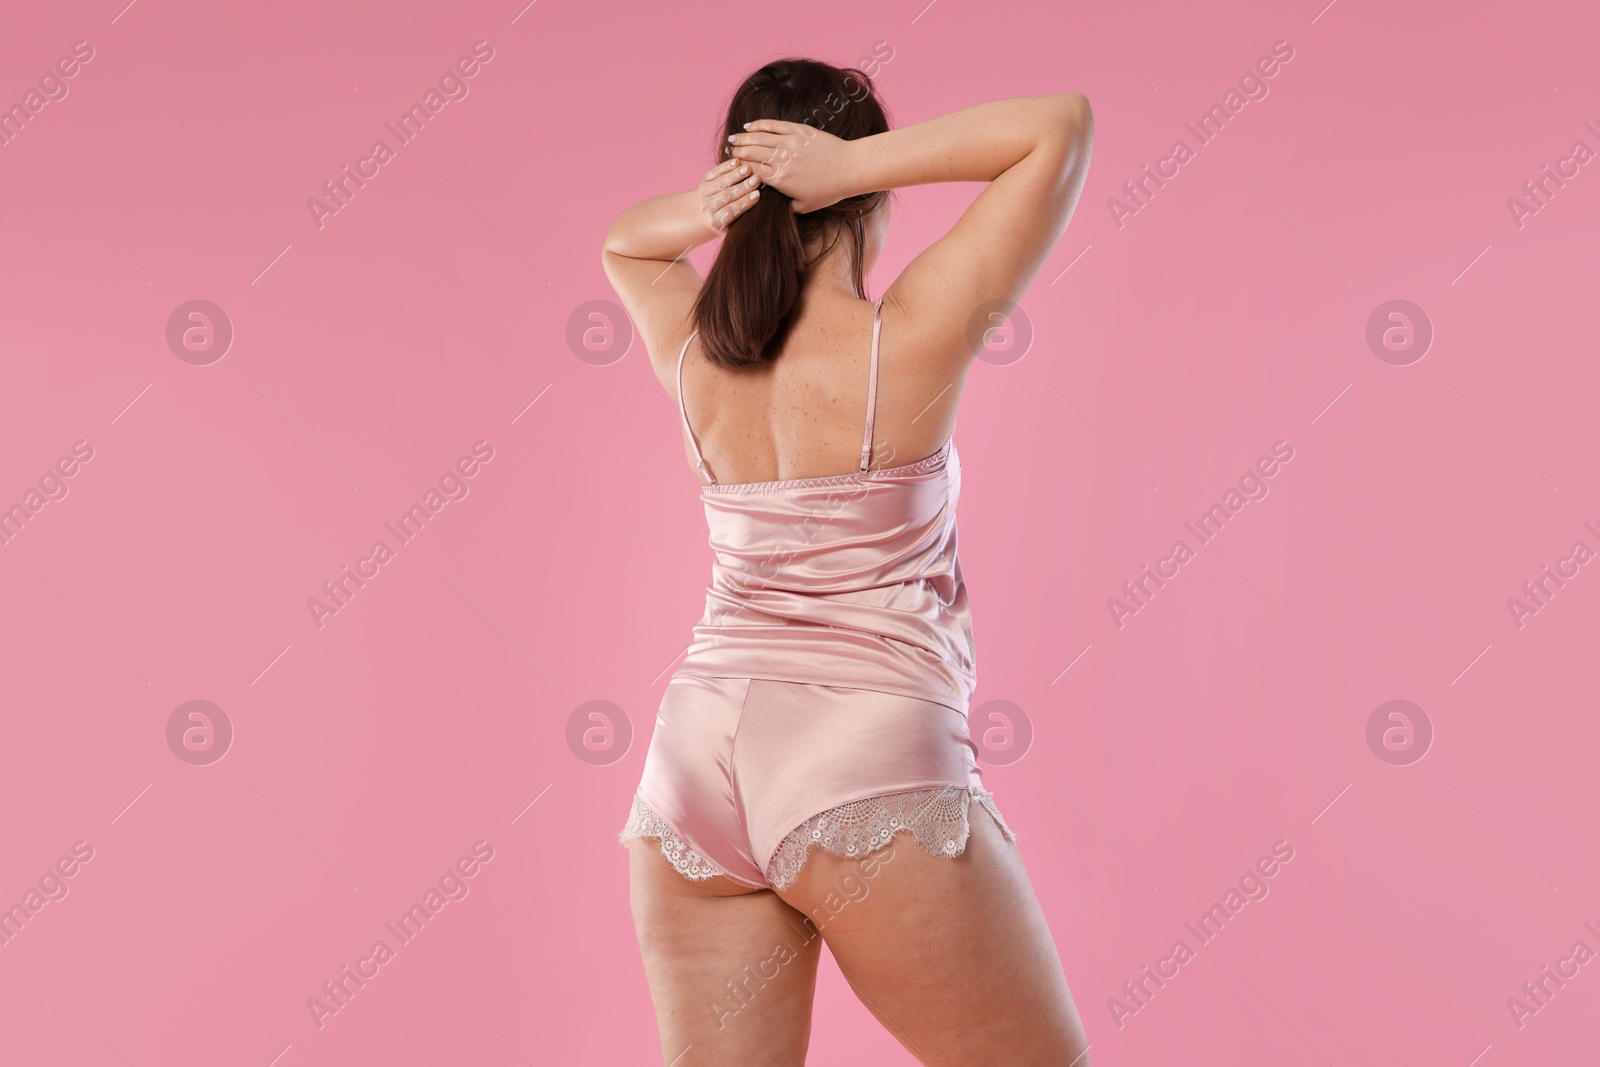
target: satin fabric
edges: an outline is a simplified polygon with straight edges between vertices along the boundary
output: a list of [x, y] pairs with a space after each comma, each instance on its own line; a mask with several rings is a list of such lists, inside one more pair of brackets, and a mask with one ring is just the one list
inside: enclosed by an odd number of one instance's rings
[[976, 681], [969, 605], [958, 558], [955, 515], [960, 486], [960, 460], [950, 441], [937, 453], [911, 465], [861, 474], [783, 482], [702, 486], [702, 497], [715, 556], [705, 609], [679, 673], [713, 677], [746, 677], [857, 687], [938, 702], [964, 713]]
[[702, 496], [715, 555], [704, 614], [661, 702], [638, 796], [686, 842], [737, 882], [765, 887], [767, 866], [783, 837], [806, 819], [840, 805], [874, 796], [945, 786], [982, 787], [965, 714], [976, 681], [969, 608], [957, 554], [955, 512], [960, 486], [959, 458], [949, 441], [940, 451], [911, 465], [856, 474], [779, 482], [705, 485]]
[[738, 677], [716, 678], [679, 674], [672, 679], [662, 700], [639, 791], [640, 798], [686, 842], [735, 881], [755, 887], [767, 887], [767, 868], [781, 841], [806, 819], [852, 801], [927, 788], [959, 786], [980, 790], [982, 785], [964, 714], [939, 703], [862, 689]]
[[684, 848], [673, 866], [703, 878], [705, 858], [735, 881], [764, 887], [767, 867], [782, 840], [804, 821], [855, 800], [949, 786], [981, 790], [981, 776], [965, 716], [975, 684], [975, 658], [968, 601], [957, 555], [956, 511], [962, 469], [952, 441], [921, 461], [871, 471], [882, 301], [875, 308], [860, 471], [838, 476], [752, 483], [718, 483], [705, 461], [681, 398], [686, 340], [678, 362], [679, 411], [699, 469], [710, 483], [700, 487], [714, 559], [704, 614], [663, 696], [636, 800], [673, 832], [662, 835], [663, 852]]

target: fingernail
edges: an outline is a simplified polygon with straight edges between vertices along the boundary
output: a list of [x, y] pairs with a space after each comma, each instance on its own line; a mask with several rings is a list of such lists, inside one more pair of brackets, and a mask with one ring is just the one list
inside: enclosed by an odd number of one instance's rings
[[757, 200], [760, 194], [759, 190], [752, 191], [749, 196], [749, 200]]
[[747, 122], [743, 124], [743, 128], [747, 130], [748, 130], [751, 124]]
[[728, 135], [728, 142], [733, 142], [738, 135]]

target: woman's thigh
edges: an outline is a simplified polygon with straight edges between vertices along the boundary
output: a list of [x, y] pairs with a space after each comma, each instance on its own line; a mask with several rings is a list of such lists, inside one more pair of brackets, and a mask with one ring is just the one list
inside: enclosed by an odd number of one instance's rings
[[796, 883], [781, 895], [794, 908], [817, 917], [822, 936], [854, 991], [868, 1008], [923, 1064], [951, 1067], [1003, 1064], [1011, 1067], [1088, 1067], [1085, 1038], [1047, 925], [1018, 852], [980, 805], [971, 805], [971, 832], [965, 852], [956, 858], [931, 856], [902, 835], [881, 856], [892, 856], [889, 862], [867, 866], [813, 849]]
[[653, 838], [629, 841], [632, 912], [659, 1028], [664, 1064], [680, 1067], [795, 1067], [805, 1064], [821, 938], [802, 916], [770, 890], [750, 889], [719, 876], [696, 883], [683, 878], [666, 862]]

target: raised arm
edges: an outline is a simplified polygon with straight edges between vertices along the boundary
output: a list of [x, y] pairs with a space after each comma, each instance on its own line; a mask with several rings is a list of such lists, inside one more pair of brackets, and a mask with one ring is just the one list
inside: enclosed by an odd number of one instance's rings
[[989, 301], [1019, 301], [1068, 223], [1082, 188], [1092, 151], [1093, 119], [1086, 96], [1074, 93], [998, 100], [970, 107], [924, 122], [853, 141], [843, 141], [796, 124], [761, 122], [735, 138], [735, 156], [754, 162], [759, 179], [796, 198], [796, 210], [811, 210], [859, 193], [940, 182], [988, 182], [951, 230], [910, 263], [885, 293], [886, 306], [899, 307], [905, 319], [900, 328], [932, 358], [963, 368], [977, 352], [969, 326], [976, 310]]
[[687, 316], [702, 282], [686, 255], [693, 248], [716, 238], [752, 204], [751, 193], [760, 193], [747, 165], [730, 159], [704, 173], [699, 188], [652, 197], [627, 208], [610, 226], [602, 247], [602, 265], [633, 322], [637, 323], [659, 379], [666, 385], [677, 343], [685, 336]]

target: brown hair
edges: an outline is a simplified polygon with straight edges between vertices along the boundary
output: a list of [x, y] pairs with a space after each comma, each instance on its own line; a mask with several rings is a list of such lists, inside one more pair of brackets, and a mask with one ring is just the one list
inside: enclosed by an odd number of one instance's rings
[[[693, 304], [692, 315], [705, 355], [714, 362], [729, 367], [750, 366], [774, 360], [789, 328], [807, 267], [806, 247], [832, 227], [834, 240], [815, 257], [825, 255], [846, 231], [853, 242], [853, 278], [857, 295], [866, 298], [863, 273], [864, 219], [879, 208], [888, 194], [884, 190], [847, 197], [831, 206], [801, 215], [793, 211], [791, 198], [765, 185], [757, 202], [727, 227], [720, 250]], [[808, 124], [847, 141], [888, 131], [888, 120], [867, 73], [800, 58], [785, 58], [767, 64], [748, 77], [733, 95], [719, 139], [718, 162], [729, 158], [728, 135], [743, 132], [744, 124], [761, 118]]]

